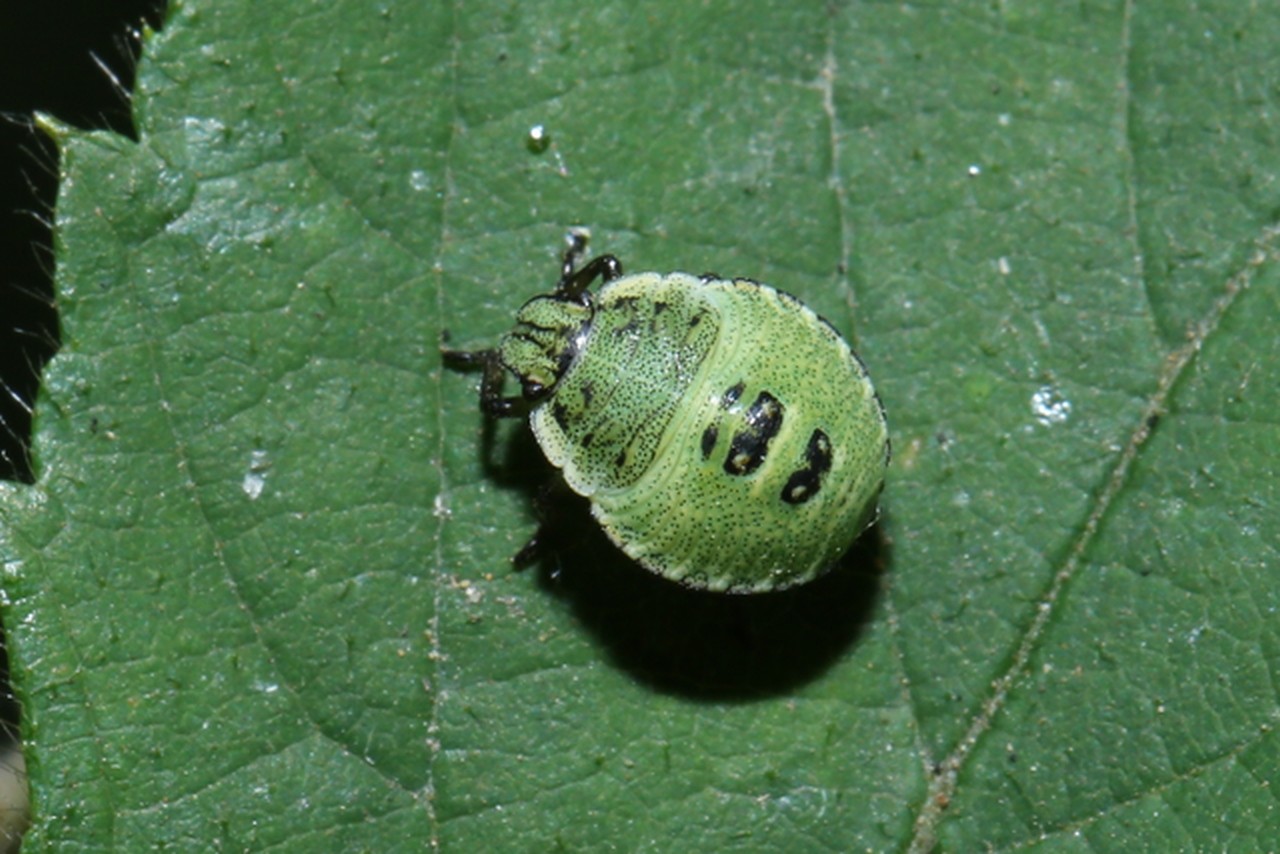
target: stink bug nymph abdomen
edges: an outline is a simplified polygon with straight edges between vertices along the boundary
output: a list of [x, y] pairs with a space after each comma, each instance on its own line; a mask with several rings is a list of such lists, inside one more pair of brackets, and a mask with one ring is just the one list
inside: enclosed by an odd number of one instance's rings
[[[778, 590], [813, 579], [831, 566], [874, 519], [889, 454], [885, 414], [862, 362], [832, 326], [792, 296], [752, 280], [655, 272], [624, 275], [618, 260], [606, 254], [575, 270], [586, 237], [574, 232], [555, 290], [527, 301], [495, 350], [444, 352], [454, 365], [484, 367], [480, 405], [490, 417], [527, 415], [537, 443], [571, 488], [591, 501], [592, 512], [612, 541], [641, 565], [665, 577], [696, 588], [738, 593]], [[508, 371], [521, 382], [522, 395], [503, 397], [503, 382]], [[587, 288], [598, 278], [603, 284], [594, 294]]]

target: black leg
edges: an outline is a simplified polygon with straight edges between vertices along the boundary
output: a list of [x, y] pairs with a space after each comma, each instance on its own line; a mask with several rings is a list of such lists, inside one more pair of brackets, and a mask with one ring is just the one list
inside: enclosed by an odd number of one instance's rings
[[559, 550], [556, 546], [564, 539], [565, 513], [566, 502], [574, 500], [573, 495], [561, 477], [556, 476], [542, 484], [533, 500], [538, 526], [533, 535], [513, 557], [512, 562], [520, 570], [551, 556], [555, 556]]
[[584, 252], [588, 241], [587, 235], [583, 230], [570, 230], [568, 237], [568, 247], [563, 255], [561, 275], [556, 290], [562, 289], [573, 276], [577, 262]]
[[524, 569], [540, 560], [544, 555], [545, 547], [542, 541], [543, 532], [540, 526], [526, 543], [512, 558], [512, 564], [518, 569]]
[[473, 351], [453, 350], [442, 348], [441, 353], [444, 363], [450, 367], [464, 370], [479, 367], [483, 369], [480, 398], [481, 410], [490, 417], [522, 417], [527, 412], [527, 402], [521, 397], [509, 397], [502, 394], [506, 370], [500, 359], [497, 349]]
[[556, 286], [555, 292], [583, 305], [587, 302], [583, 296], [587, 288], [598, 277], [605, 283], [615, 280], [623, 275], [622, 265], [614, 255], [605, 255], [594, 258], [581, 268], [575, 271], [577, 261], [585, 249], [587, 241], [586, 235], [580, 231], [571, 231], [569, 240], [570, 244], [563, 257], [561, 276]]

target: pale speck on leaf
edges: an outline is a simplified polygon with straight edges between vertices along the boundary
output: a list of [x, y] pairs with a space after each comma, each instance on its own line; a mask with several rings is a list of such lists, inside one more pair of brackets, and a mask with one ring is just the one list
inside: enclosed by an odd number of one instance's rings
[[1031, 408], [1038, 421], [1045, 426], [1063, 423], [1068, 419], [1071, 411], [1071, 402], [1064, 397], [1060, 391], [1050, 386], [1043, 386], [1034, 392], [1031, 399]]
[[251, 452], [249, 468], [245, 473], [242, 483], [242, 489], [251, 501], [260, 497], [265, 487], [266, 470], [270, 467], [266, 450], [256, 449]]

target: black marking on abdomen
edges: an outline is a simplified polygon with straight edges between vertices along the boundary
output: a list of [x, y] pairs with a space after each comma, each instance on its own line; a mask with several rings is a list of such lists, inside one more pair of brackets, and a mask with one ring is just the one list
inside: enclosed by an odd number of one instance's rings
[[563, 432], [568, 432], [567, 410], [563, 403], [557, 401], [552, 405], [551, 412], [552, 416]]
[[636, 338], [640, 330], [641, 313], [639, 309], [638, 297], [632, 296], [624, 296], [616, 299], [610, 307], [612, 316], [622, 319], [625, 314], [626, 322], [614, 329], [613, 334], [619, 338]]
[[717, 425], [713, 423], [705, 429], [701, 439], [701, 452], [703, 460], [708, 459], [715, 446], [718, 436], [718, 429]]
[[784, 407], [776, 398], [766, 391], [762, 391], [748, 409], [744, 428], [733, 436], [724, 465], [725, 472], [732, 475], [746, 475], [757, 469], [766, 457], [769, 443], [780, 430], [783, 422]]
[[805, 466], [793, 472], [782, 489], [781, 498], [785, 503], [796, 505], [809, 501], [821, 488], [823, 476], [830, 470], [832, 462], [832, 447], [829, 437], [821, 429], [815, 429], [811, 435], [805, 454]]
[[721, 403], [721, 407], [726, 410], [730, 409], [737, 401], [740, 397], [745, 388], [745, 382], [740, 381], [725, 391], [722, 396]]

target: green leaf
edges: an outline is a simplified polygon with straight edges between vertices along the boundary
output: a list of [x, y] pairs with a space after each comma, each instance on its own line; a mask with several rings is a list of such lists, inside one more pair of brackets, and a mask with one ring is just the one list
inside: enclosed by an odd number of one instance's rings
[[[4, 487], [0, 529], [10, 641], [25, 709], [37, 822], [30, 847], [286, 847], [296, 850], [691, 850], [1266, 849], [1280, 834], [1271, 781], [1278, 763], [1277, 479], [1280, 283], [1278, 123], [1280, 12], [1246, 4], [707, 4], [261, 4], [184, 4], [146, 48], [137, 101], [142, 142], [68, 133], [59, 208], [59, 285], [65, 347], [48, 369], [38, 428], [39, 484]], [[492, 342], [523, 300], [553, 283], [563, 232], [578, 224], [634, 271], [680, 269], [756, 277], [801, 296], [856, 339], [888, 409], [895, 452], [879, 532], [834, 575], [787, 596], [728, 600], [686, 593], [623, 563], [599, 541], [580, 505], [552, 498], [572, 530], [549, 572], [513, 573], [508, 560], [536, 527], [532, 503], [547, 472], [528, 436], [510, 424], [488, 433], [475, 406], [476, 378], [441, 370], [437, 341]]]

